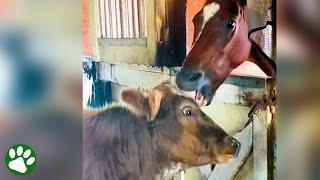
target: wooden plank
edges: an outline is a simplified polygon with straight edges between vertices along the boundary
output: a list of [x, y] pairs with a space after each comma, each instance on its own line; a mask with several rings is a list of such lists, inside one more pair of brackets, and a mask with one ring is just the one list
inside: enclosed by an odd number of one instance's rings
[[229, 163], [216, 165], [216, 166], [211, 174], [208, 179], [211, 180], [226, 180], [233, 179], [247, 158], [249, 154], [252, 150], [252, 123], [250, 123], [244, 130], [238, 133], [234, 136], [241, 144], [241, 149], [238, 157], [230, 161]]
[[99, 39], [98, 42], [99, 44], [103, 44], [109, 46], [120, 46], [124, 47], [137, 46], [135, 47], [139, 46], [143, 47], [147, 46], [147, 39], [145, 38], [114, 38], [112, 39]]
[[255, 179], [253, 177], [253, 153], [251, 152], [246, 160], [240, 169], [237, 174], [234, 178], [233, 180], [251, 180]]
[[257, 180], [267, 180], [268, 176], [268, 166], [267, 162], [268, 158], [267, 151], [268, 153], [267, 140], [268, 131], [267, 124], [267, 111], [260, 111], [259, 113], [254, 115], [253, 126], [253, 148], [254, 168], [254, 179]]
[[114, 82], [121, 85], [147, 90], [154, 87], [155, 86], [163, 81], [170, 79], [170, 78], [169, 74], [162, 73], [161, 69], [160, 68], [157, 70], [153, 68], [147, 68], [145, 65], [145, 68], [139, 69], [144, 66], [143, 65], [139, 66], [124, 66], [119, 65], [115, 66], [111, 66], [112, 68], [112, 79], [114, 79]]
[[[215, 95], [219, 100], [224, 102], [233, 104], [246, 105], [250, 106], [251, 104], [260, 100], [265, 96], [267, 96], [269, 92], [266, 88], [250, 88], [245, 86], [233, 85], [225, 83], [224, 83], [222, 88], [219, 87], [216, 92]], [[224, 95], [228, 93], [228, 96]], [[238, 92], [239, 93], [234, 93], [234, 92]]]
[[[108, 81], [112, 81], [112, 69], [111, 64], [107, 63], [99, 63], [96, 65], [97, 71], [97, 78], [101, 80]], [[109, 73], [103, 73], [105, 72], [111, 72]]]
[[178, 172], [180, 173], [176, 173], [174, 174], [172, 179], [175, 180], [182, 180], [183, 176], [182, 173], [184, 172]]
[[212, 171], [212, 166], [214, 165], [210, 164], [206, 164], [208, 165], [199, 166], [198, 168], [200, 172], [200, 177], [201, 175], [202, 179], [209, 179], [207, 178], [211, 175]]

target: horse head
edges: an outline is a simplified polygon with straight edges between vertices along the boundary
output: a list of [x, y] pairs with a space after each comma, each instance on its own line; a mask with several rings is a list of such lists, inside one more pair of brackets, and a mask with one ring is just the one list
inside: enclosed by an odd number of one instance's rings
[[177, 75], [176, 81], [179, 88], [186, 91], [196, 91], [196, 98], [201, 98], [206, 99], [207, 104], [211, 103], [214, 94], [216, 90], [223, 82], [233, 69], [237, 67], [245, 61], [250, 60], [258, 65], [268, 76], [275, 76], [275, 71], [268, 61], [264, 60], [263, 55], [257, 50], [260, 47], [252, 44], [248, 37], [248, 28], [247, 24], [248, 18], [248, 10], [246, 0], [208, 0], [203, 7], [195, 16], [193, 20], [195, 29], [192, 47], [184, 62], [181, 70]]

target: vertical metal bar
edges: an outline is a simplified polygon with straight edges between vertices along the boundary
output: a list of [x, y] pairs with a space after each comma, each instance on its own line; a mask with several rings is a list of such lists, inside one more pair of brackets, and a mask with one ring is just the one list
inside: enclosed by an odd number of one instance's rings
[[117, 36], [118, 38], [122, 38], [122, 32], [121, 23], [122, 25], [121, 19], [120, 4], [120, 0], [115, 0], [116, 17], [117, 27]]
[[105, 8], [107, 8], [106, 4], [108, 0], [103, 0], [103, 2], [104, 8], [103, 6], [104, 10], [103, 14], [104, 20], [104, 38], [107, 38], [107, 33], [108, 35], [107, 30], [108, 32], [107, 27], [107, 9]]
[[145, 4], [144, 0], [138, 0], [138, 5], [139, 9], [138, 14], [139, 12], [139, 27], [140, 33], [139, 37], [146, 37], [145, 34], [146, 30], [145, 29]]
[[117, 24], [116, 13], [115, 0], [110, 0], [111, 13], [112, 25], [112, 38], [117, 38]]
[[140, 8], [141, 4], [141, 0], [136, 0], [137, 2], [137, 10], [138, 14], [137, 12], [138, 22], [138, 26], [140, 31], [139, 32], [138, 38], [139, 37], [141, 37], [141, 12]]
[[139, 38], [139, 23], [138, 8], [138, 3], [137, 1], [139, 0], [133, 0], [133, 7], [134, 23], [134, 32], [135, 36], [133, 37], [138, 38]]
[[105, 38], [106, 36], [106, 31], [105, 26], [106, 28], [105, 21], [106, 23], [105, 18], [105, 3], [104, 5], [105, 1], [103, 0], [99, 0], [100, 4], [100, 17], [101, 21], [100, 19], [101, 27], [101, 34], [102, 38]]
[[124, 11], [123, 7], [124, 9], [123, 0], [120, 0], [119, 5], [120, 3], [120, 8], [119, 6], [120, 10], [120, 15], [121, 29], [121, 38], [125, 38], [125, 19], [123, 9]]
[[114, 34], [113, 25], [112, 10], [112, 5], [111, 7], [112, 3], [111, 5], [111, 0], [107, 0], [108, 8], [108, 18], [109, 22], [108, 27], [109, 25], [110, 37], [108, 38], [113, 38], [113, 32]]
[[129, 38], [134, 38], [134, 31], [133, 16], [133, 11], [132, 0], [127, 0], [128, 4], [128, 20], [129, 24], [128, 22], [129, 28], [128, 27], [129, 32]]
[[129, 19], [128, 15], [127, 0], [121, 0], [122, 7], [121, 5], [121, 7], [123, 26], [122, 31], [123, 29], [124, 38], [129, 38], [128, 23], [128, 17]]
[[142, 32], [142, 37], [147, 37], [147, 28], [146, 23], [147, 19], [146, 14], [146, 0], [141, 0], [141, 9], [140, 7], [141, 11], [141, 17], [142, 21], [141, 19], [142, 24], [142, 28], [140, 29]]
[[105, 11], [106, 27], [106, 38], [111, 38], [111, 32], [110, 17], [110, 13], [109, 0], [105, 0]]
[[100, 13], [101, 15], [100, 10], [100, 2], [99, 0], [95, 0], [94, 3], [94, 14], [96, 29], [96, 34], [97, 38], [101, 38], [101, 22]]

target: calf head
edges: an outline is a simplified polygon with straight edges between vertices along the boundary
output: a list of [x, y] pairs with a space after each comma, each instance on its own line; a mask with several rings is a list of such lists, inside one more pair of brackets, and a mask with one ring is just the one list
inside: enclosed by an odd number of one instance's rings
[[240, 143], [235, 139], [230, 136], [207, 116], [203, 113], [193, 99], [183, 96], [173, 88], [172, 88], [168, 82], [164, 82], [150, 91], [148, 95], [145, 96], [137, 90], [133, 89], [130, 89], [123, 91], [122, 96], [123, 100], [133, 106], [139, 111], [139, 114], [144, 114], [144, 116], [149, 118], [149, 122], [148, 122], [150, 133], [156, 145], [157, 157], [159, 163], [166, 161], [170, 163], [180, 163], [184, 165], [183, 167], [197, 166], [210, 163], [226, 163], [229, 159], [238, 155], [240, 148]]

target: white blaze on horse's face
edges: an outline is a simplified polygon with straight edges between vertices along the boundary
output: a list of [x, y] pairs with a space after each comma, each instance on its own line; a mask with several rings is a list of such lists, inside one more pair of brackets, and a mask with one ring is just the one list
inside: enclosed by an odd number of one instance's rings
[[[213, 2], [209, 4], [204, 7], [202, 13], [202, 19], [203, 19], [200, 31], [197, 35], [194, 40], [194, 42], [197, 41], [197, 40], [201, 34], [203, 29], [208, 21], [212, 18], [213, 18], [215, 14], [219, 11], [220, 7], [220, 5], [214, 2]], [[193, 44], [194, 46], [194, 43]]]
[[208, 21], [219, 11], [220, 7], [220, 5], [214, 2], [213, 2], [209, 4], [204, 7], [203, 12], [203, 28], [207, 22]]

